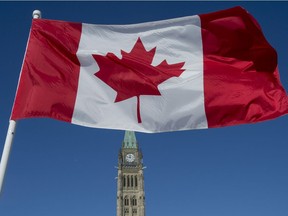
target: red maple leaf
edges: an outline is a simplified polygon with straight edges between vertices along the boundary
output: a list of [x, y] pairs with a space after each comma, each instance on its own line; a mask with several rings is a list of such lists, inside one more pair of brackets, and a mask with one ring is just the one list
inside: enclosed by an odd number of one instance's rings
[[109, 53], [105, 56], [93, 54], [93, 57], [99, 65], [100, 71], [94, 74], [96, 76], [112, 88], [117, 92], [117, 96], [114, 102], [119, 102], [135, 96], [137, 97], [137, 115], [138, 123], [141, 123], [140, 108], [140, 95], [161, 95], [157, 87], [159, 84], [172, 77], [180, 76], [183, 71], [182, 67], [184, 62], [173, 64], [168, 64], [166, 60], [162, 61], [158, 66], [152, 66], [151, 64], [157, 48], [155, 47], [149, 51], [146, 50], [140, 38], [139, 37], [130, 53], [121, 50], [122, 59], [120, 59], [112, 53]]

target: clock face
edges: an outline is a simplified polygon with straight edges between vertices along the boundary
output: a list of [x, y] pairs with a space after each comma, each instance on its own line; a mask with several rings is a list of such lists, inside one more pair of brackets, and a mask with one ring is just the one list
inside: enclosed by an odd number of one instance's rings
[[130, 153], [131, 154], [127, 154], [126, 157], [126, 161], [129, 162], [133, 162], [135, 160], [135, 156], [134, 155]]

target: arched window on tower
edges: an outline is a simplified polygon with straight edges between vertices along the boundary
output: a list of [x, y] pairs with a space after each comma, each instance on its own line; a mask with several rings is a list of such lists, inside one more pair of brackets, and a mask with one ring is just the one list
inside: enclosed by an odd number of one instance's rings
[[129, 206], [129, 201], [128, 196], [125, 196], [124, 200], [124, 204], [125, 206]]
[[131, 186], [132, 188], [134, 184], [132, 183], [134, 183], [133, 178], [133, 176], [131, 176]]
[[124, 174], [123, 179], [123, 187], [126, 187], [126, 176]]
[[127, 187], [130, 187], [130, 176], [128, 174], [127, 179]]
[[132, 204], [133, 206], [137, 206], [137, 200], [135, 196], [133, 196], [132, 200]]
[[135, 177], [135, 187], [138, 187], [137, 174]]

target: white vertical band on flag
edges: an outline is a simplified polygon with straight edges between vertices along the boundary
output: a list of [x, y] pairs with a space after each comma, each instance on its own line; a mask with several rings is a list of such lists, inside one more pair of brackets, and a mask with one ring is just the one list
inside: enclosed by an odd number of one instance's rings
[[[72, 123], [92, 127], [122, 129], [146, 132], [169, 131], [178, 129], [182, 130], [202, 128], [207, 128], [207, 123], [204, 106], [203, 77], [203, 59], [200, 18], [197, 15], [183, 18], [129, 25], [97, 25], [83, 24], [81, 38], [77, 54], [81, 65], [77, 96], [73, 114]], [[137, 122], [137, 98], [133, 97], [123, 101], [115, 103], [117, 92], [93, 74], [100, 70], [98, 64], [92, 56], [94, 54], [105, 56], [109, 52], [114, 54], [121, 60], [121, 51], [130, 52], [138, 38], [142, 40], [144, 47], [148, 51], [156, 47], [156, 52], [152, 63], [153, 67], [158, 65], [165, 60], [170, 64], [185, 62], [184, 66], [181, 68], [186, 70], [178, 77], [173, 77], [165, 81], [158, 86], [161, 95], [140, 95], [142, 124]]]

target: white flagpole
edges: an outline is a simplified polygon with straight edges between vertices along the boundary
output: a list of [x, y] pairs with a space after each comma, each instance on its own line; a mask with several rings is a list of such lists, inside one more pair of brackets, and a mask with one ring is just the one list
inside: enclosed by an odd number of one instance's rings
[[7, 168], [8, 159], [9, 159], [10, 152], [12, 145], [15, 132], [16, 126], [16, 121], [12, 120], [10, 120], [5, 142], [3, 151], [1, 159], [0, 168], [0, 193], [1, 193], [4, 180], [6, 168]]
[[[3, 186], [4, 179], [8, 161], [12, 145], [14, 136], [15, 135], [16, 125], [17, 122], [13, 120], [10, 120], [5, 142], [2, 154], [0, 165], [0, 193], [1, 193]], [[41, 17], [41, 12], [38, 10], [34, 10], [32, 15], [34, 19], [42, 18]]]

